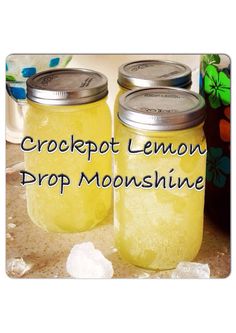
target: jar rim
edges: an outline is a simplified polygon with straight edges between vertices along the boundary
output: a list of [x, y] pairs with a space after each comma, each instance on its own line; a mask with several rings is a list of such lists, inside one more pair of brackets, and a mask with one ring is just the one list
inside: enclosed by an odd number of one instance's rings
[[192, 82], [191, 78], [192, 76], [192, 71], [190, 67], [186, 65], [179, 62], [164, 60], [146, 59], [148, 60], [141, 60], [130, 62], [123, 64], [119, 67], [118, 76], [118, 84], [122, 87], [127, 89], [146, 88], [161, 86], [181, 87], [183, 88], [189, 86]]
[[120, 96], [119, 103], [118, 117], [122, 123], [130, 127], [146, 130], [155, 131], [169, 131], [185, 129], [197, 126], [197, 125], [205, 121], [205, 102], [202, 96], [194, 92], [182, 88], [164, 87], [160, 87], [156, 88], [148, 88], [132, 90]]
[[53, 105], [74, 105], [85, 104], [97, 101], [105, 97], [108, 93], [108, 85], [106, 76], [99, 72], [93, 70], [81, 68], [66, 68], [62, 69], [56, 69], [40, 72], [32, 76], [26, 81], [27, 89], [27, 98], [32, 101], [40, 104]]

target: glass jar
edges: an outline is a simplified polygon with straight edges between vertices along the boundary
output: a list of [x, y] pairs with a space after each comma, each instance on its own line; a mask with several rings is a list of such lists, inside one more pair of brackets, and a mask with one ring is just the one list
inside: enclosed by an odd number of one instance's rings
[[[137, 182], [142, 181], [142, 185], [138, 187], [133, 183], [126, 187], [116, 188], [114, 192], [115, 210], [114, 222], [116, 247], [123, 258], [134, 265], [151, 269], [172, 269], [180, 262], [193, 260], [199, 251], [202, 241], [204, 213], [204, 195], [206, 156], [206, 143], [203, 128], [205, 114], [204, 109], [204, 100], [200, 95], [183, 89], [159, 87], [159, 88], [142, 89], [125, 93], [120, 98], [118, 121], [115, 128], [116, 140], [120, 142], [120, 152], [115, 157], [115, 174], [124, 177], [136, 177]], [[201, 180], [201, 186], [191, 187], [172, 187], [173, 183], [187, 177], [190, 184], [195, 184], [197, 179]], [[191, 147], [198, 147], [201, 152], [190, 153]], [[157, 177], [165, 179], [165, 186], [163, 180], [156, 186]], [[126, 149], [130, 143], [130, 150]], [[162, 149], [156, 150], [159, 145]], [[187, 147], [187, 153], [183, 154]], [[150, 181], [152, 186], [147, 185]], [[166, 149], [171, 146], [171, 150]]]
[[119, 90], [115, 102], [115, 115], [118, 112], [119, 98], [121, 95], [129, 90], [132, 90], [140, 88], [148, 88], [162, 86], [166, 86], [183, 88], [190, 89], [192, 84], [191, 79], [192, 73], [191, 68], [184, 64], [176, 62], [171, 61], [151, 60], [142, 60], [126, 63], [120, 66], [118, 74], [118, 78]]
[[[25, 118], [24, 131], [24, 149], [30, 149], [24, 153], [25, 161], [25, 169], [33, 175], [59, 175], [63, 174], [69, 177], [70, 184], [65, 186], [61, 195], [61, 177], [55, 185], [49, 186], [49, 179], [46, 177], [40, 186], [38, 182], [26, 184], [27, 203], [28, 213], [33, 222], [47, 231], [62, 232], [77, 232], [90, 229], [103, 220], [109, 213], [112, 201], [111, 189], [98, 188], [94, 183], [89, 185], [84, 182], [81, 186], [77, 186], [82, 172], [89, 178], [96, 172], [102, 175], [111, 173], [111, 154], [93, 154], [89, 162], [87, 154], [72, 148], [74, 140], [81, 140], [76, 146], [80, 146], [81, 142], [91, 141], [98, 145], [103, 141], [109, 141], [111, 137], [111, 118], [110, 111], [106, 103], [107, 87], [107, 80], [105, 76], [97, 72], [84, 69], [64, 69], [43, 72], [28, 79], [27, 87], [29, 107]], [[38, 150], [38, 139], [41, 143], [45, 140], [40, 152]], [[89, 147], [85, 145], [80, 147], [84, 150]], [[57, 177], [53, 177], [51, 185]], [[52, 150], [58, 144], [57, 150]], [[37, 146], [33, 151], [32, 146]], [[62, 143], [60, 151], [58, 147]], [[69, 182], [66, 179], [63, 183]], [[50, 139], [52, 142], [50, 147]]]

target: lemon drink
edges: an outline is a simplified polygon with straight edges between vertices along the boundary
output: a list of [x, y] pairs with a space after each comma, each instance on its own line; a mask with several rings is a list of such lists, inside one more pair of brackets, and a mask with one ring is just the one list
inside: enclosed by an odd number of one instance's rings
[[[130, 178], [133, 176], [142, 181], [142, 185], [138, 187], [132, 184], [127, 187], [114, 188], [114, 202], [115, 214], [114, 218], [115, 238], [117, 248], [122, 257], [129, 262], [141, 267], [153, 269], [167, 269], [174, 268], [181, 261], [189, 261], [194, 259], [200, 248], [202, 240], [204, 213], [204, 195], [206, 152], [206, 143], [203, 129], [204, 115], [204, 99], [197, 94], [182, 89], [168, 88], [155, 88], [151, 89], [144, 89], [128, 92], [121, 97], [115, 131], [116, 138], [120, 143], [120, 153], [115, 156], [115, 174]], [[158, 186], [151, 186], [154, 172], [158, 175], [159, 181]], [[132, 141], [132, 148], [126, 149]]]
[[[76, 232], [90, 229], [102, 221], [109, 213], [112, 202], [112, 193], [111, 188], [101, 190], [94, 185], [77, 187], [79, 176], [83, 170], [88, 176], [98, 171], [101, 175], [111, 173], [111, 154], [94, 154], [89, 162], [87, 154], [79, 154], [77, 150], [66, 149], [73, 134], [74, 140], [79, 139], [84, 142], [91, 140], [98, 145], [103, 141], [111, 140], [111, 118], [109, 109], [106, 103], [107, 87], [107, 80], [104, 75], [90, 70], [80, 69], [64, 69], [39, 73], [27, 81], [29, 107], [25, 117], [24, 134], [27, 138], [24, 143], [25, 151], [25, 165], [26, 171], [35, 176], [46, 175], [41, 183], [29, 183], [26, 187], [28, 213], [34, 223], [46, 230], [58, 232]], [[53, 150], [53, 146], [62, 141], [61, 150]], [[64, 183], [63, 193], [61, 193], [61, 183], [62, 175], [64, 175]], [[38, 141], [42, 144], [40, 150], [34, 146]], [[50, 175], [55, 175], [48, 181]], [[70, 184], [67, 184], [69, 178]], [[33, 175], [28, 178], [32, 179]]]

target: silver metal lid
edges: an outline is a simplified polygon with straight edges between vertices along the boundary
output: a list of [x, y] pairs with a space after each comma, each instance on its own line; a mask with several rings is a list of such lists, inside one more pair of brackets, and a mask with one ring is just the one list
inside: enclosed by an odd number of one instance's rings
[[205, 102], [203, 97], [196, 93], [184, 89], [165, 87], [159, 87], [157, 88], [151, 88], [135, 90], [130, 91], [122, 95], [119, 100], [119, 109], [118, 118], [125, 124], [134, 128], [148, 130], [161, 131], [178, 130], [193, 127], [203, 122], [205, 118]]
[[74, 105], [94, 102], [106, 96], [108, 92], [107, 83], [107, 79], [102, 73], [87, 69], [55, 69], [38, 73], [27, 80], [27, 98], [38, 103], [50, 105]]
[[149, 60], [143, 60], [139, 61], [131, 62], [124, 64], [119, 68], [118, 81], [119, 85], [127, 89], [144, 88], [148, 88], [160, 86], [186, 87], [191, 84], [191, 69], [186, 65], [176, 62], [169, 61]]

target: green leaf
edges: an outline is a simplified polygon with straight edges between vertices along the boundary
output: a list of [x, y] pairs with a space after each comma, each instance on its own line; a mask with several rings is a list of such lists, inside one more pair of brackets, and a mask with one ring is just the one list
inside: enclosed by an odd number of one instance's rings
[[210, 94], [214, 92], [214, 84], [212, 84], [212, 79], [207, 76], [205, 76], [204, 79], [204, 91], [208, 94]]
[[219, 95], [221, 100], [224, 105], [229, 105], [230, 103], [230, 79], [224, 72], [220, 72], [219, 75], [219, 89], [218, 87]]
[[215, 64], [219, 64], [220, 62], [220, 56], [217, 54], [213, 54], [212, 57], [212, 62], [213, 60]]
[[220, 62], [220, 56], [217, 54], [208, 54], [201, 57], [201, 70], [204, 75], [207, 66], [211, 64], [211, 65], [215, 64], [219, 64]]
[[231, 97], [230, 94], [230, 89], [223, 89], [221, 90], [220, 88], [219, 93], [219, 95], [222, 102], [222, 104], [226, 106], [230, 104]]
[[219, 83], [225, 88], [230, 88], [230, 79], [225, 73], [221, 71], [219, 74]]
[[226, 182], [226, 178], [223, 174], [219, 173], [215, 173], [217, 174], [214, 174], [214, 178], [213, 182], [215, 186], [219, 188], [223, 188]]
[[218, 72], [216, 67], [212, 65], [208, 65], [206, 68], [206, 70], [204, 80], [204, 91], [208, 94], [210, 94], [214, 92], [216, 88], [216, 84], [218, 83]]
[[219, 64], [220, 62], [220, 56], [217, 54], [208, 54], [203, 57], [203, 61], [207, 64]]
[[209, 157], [210, 155], [210, 160], [215, 160], [220, 158], [223, 154], [223, 149], [219, 147], [211, 147], [208, 152]]
[[212, 108], [215, 109], [219, 108], [221, 105], [219, 97], [213, 93], [213, 95], [212, 93], [209, 97], [209, 102]]
[[217, 68], [213, 65], [208, 65], [206, 69], [206, 75], [211, 79], [216, 81], [217, 79], [218, 81], [218, 73]]
[[230, 172], [230, 161], [228, 157], [227, 156], [223, 156], [222, 159], [221, 157], [217, 163], [217, 168], [226, 174], [229, 174]]
[[211, 170], [209, 169], [211, 168], [208, 168], [206, 173], [206, 177], [208, 182], [211, 182], [213, 178], [213, 174]]

